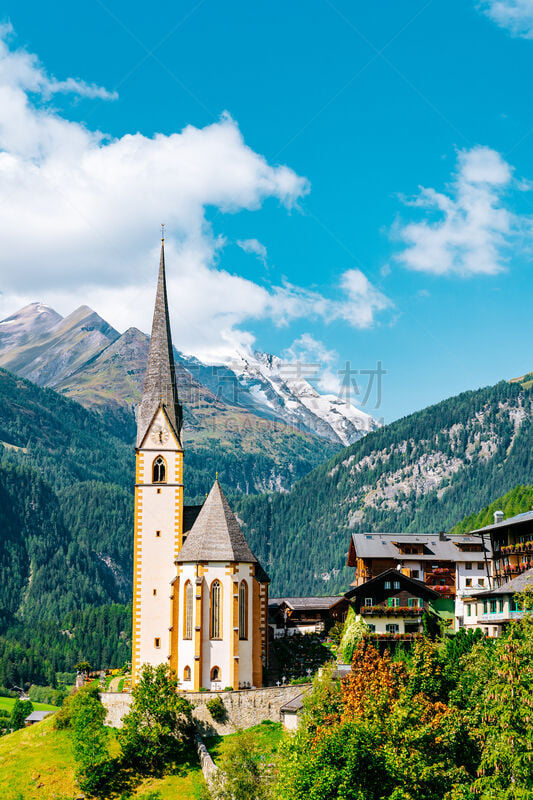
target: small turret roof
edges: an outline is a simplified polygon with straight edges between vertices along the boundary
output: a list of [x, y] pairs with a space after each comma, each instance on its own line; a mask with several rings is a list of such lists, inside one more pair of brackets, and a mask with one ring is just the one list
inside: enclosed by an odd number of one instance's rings
[[[203, 505], [177, 557], [177, 563], [190, 562], [225, 561], [251, 563], [260, 566], [258, 561], [252, 552], [242, 532], [240, 525], [227, 500], [217, 479]], [[261, 568], [263, 579], [269, 580]]]
[[158, 409], [162, 407], [170, 425], [181, 446], [182, 409], [179, 403], [169, 317], [166, 284], [164, 246], [162, 239], [158, 280], [149, 352], [141, 403], [138, 410], [137, 446], [140, 447]]

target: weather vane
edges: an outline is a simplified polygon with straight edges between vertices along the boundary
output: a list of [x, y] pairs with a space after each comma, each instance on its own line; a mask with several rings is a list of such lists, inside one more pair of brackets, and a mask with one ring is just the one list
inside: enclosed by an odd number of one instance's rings
[[161, 239], [164, 240], [165, 228], [165, 223], [161, 223]]

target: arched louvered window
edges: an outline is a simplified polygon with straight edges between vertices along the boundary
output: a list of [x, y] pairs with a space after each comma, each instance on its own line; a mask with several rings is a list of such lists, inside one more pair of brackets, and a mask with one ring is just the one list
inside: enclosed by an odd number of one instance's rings
[[244, 640], [248, 639], [248, 586], [245, 580], [240, 582], [239, 593], [239, 639]]
[[191, 582], [187, 581], [184, 587], [184, 639], [192, 639], [193, 629], [193, 588]]
[[214, 580], [211, 586], [210, 623], [210, 637], [213, 639], [222, 639], [222, 625], [221, 621], [222, 611], [222, 587], [219, 580]]
[[191, 670], [190, 666], [186, 666], [184, 669], [184, 675], [183, 677], [184, 681], [190, 681], [191, 679]]
[[166, 483], [166, 464], [164, 459], [160, 455], [153, 461], [153, 483]]

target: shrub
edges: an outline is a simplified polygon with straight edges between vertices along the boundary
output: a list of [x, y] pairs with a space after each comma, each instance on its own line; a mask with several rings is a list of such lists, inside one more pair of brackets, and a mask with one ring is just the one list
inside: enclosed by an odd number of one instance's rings
[[339, 649], [345, 664], [350, 664], [358, 644], [369, 632], [369, 628], [363, 620], [357, 621], [354, 609], [350, 607], [345, 621], [343, 633]]
[[125, 762], [146, 772], [156, 772], [168, 764], [183, 761], [188, 754], [193, 735], [192, 706], [183, 696], [178, 694], [178, 681], [167, 665], [162, 664], [155, 667], [144, 665], [140, 679], [132, 691], [133, 703], [130, 712], [123, 718], [123, 726], [119, 732], [118, 737]]
[[29, 690], [29, 696], [32, 701], [42, 703], [61, 706], [66, 696], [66, 690], [57, 690], [48, 686], [42, 686], [32, 685]]
[[225, 706], [220, 696], [217, 696], [209, 700], [206, 704], [206, 706], [210, 713], [213, 719], [217, 722], [223, 722], [227, 717], [227, 711]]
[[13, 707], [10, 719], [9, 726], [13, 731], [18, 730], [24, 727], [26, 717], [33, 712], [33, 706], [31, 701], [21, 701], [18, 697]]

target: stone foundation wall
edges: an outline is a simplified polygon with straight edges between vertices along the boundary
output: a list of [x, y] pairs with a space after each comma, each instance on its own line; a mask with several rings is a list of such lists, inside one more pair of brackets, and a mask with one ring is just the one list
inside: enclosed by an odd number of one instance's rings
[[[188, 692], [183, 695], [194, 705], [193, 716], [201, 736], [208, 736], [216, 733], [222, 735], [234, 732], [238, 729], [249, 728], [265, 720], [281, 722], [280, 708], [307, 689], [307, 685], [271, 687], [225, 692]], [[121, 727], [121, 721], [131, 705], [131, 695], [127, 693], [102, 692], [100, 697], [107, 710], [106, 724], [115, 727]], [[226, 708], [226, 719], [222, 722], [215, 722], [205, 704], [215, 696], [220, 696]]]
[[107, 716], [105, 722], [107, 726], [118, 728], [122, 727], [122, 719], [128, 712], [131, 706], [132, 698], [131, 693], [104, 692], [100, 692], [100, 698], [107, 711]]

